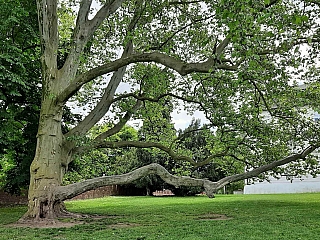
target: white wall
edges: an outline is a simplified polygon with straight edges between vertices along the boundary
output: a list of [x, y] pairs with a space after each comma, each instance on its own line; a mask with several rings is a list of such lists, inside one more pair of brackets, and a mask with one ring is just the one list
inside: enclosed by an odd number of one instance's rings
[[244, 190], [244, 194], [265, 194], [286, 193], [301, 193], [320, 192], [320, 179], [319, 177], [315, 178], [310, 177], [303, 180], [302, 181], [298, 179], [291, 181], [287, 181], [284, 176], [282, 179], [276, 180], [271, 181], [270, 183], [265, 181], [249, 185], [245, 185]]
[[[314, 178], [311, 176], [304, 176], [302, 180], [296, 178], [291, 181], [287, 181], [286, 177], [282, 177], [278, 180], [273, 177], [270, 182], [265, 181], [263, 182], [257, 182], [253, 184], [249, 185], [245, 185], [244, 190], [244, 194], [261, 194], [284, 193], [299, 193], [316, 192], [320, 192], [320, 177]], [[320, 114], [310, 109], [304, 116], [315, 121], [320, 121]], [[270, 119], [270, 115], [266, 112], [261, 113], [267, 122]], [[320, 156], [319, 150], [313, 153], [314, 154]]]

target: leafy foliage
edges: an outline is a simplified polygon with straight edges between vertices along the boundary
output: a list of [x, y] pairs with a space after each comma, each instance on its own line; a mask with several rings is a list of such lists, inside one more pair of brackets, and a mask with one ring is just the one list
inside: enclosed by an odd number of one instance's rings
[[[119, 174], [123, 174], [131, 170], [135, 164], [137, 160], [134, 152], [129, 149], [114, 149], [116, 150], [108, 149], [93, 149], [85, 154], [76, 158], [69, 166], [68, 172], [64, 175], [64, 184], [68, 184], [96, 177], [114, 175]], [[125, 126], [118, 134], [113, 136], [112, 138], [114, 141], [125, 140], [137, 140], [137, 131], [133, 128], [129, 126]], [[98, 126], [91, 131], [90, 138], [94, 138], [101, 133], [112, 127], [109, 125], [101, 125], [103, 126]]]
[[0, 116], [0, 164], [1, 182], [0, 187], [4, 187], [7, 191], [19, 193], [20, 187], [26, 187], [29, 182], [29, 168], [34, 155], [36, 143], [36, 136], [40, 104], [41, 96], [40, 87], [40, 61], [39, 63], [40, 52], [38, 46], [39, 38], [38, 31], [36, 7], [35, 1], [20, 1], [11, 0], [7, 1], [0, 1], [1, 4], [0, 15], [3, 20], [0, 29]]

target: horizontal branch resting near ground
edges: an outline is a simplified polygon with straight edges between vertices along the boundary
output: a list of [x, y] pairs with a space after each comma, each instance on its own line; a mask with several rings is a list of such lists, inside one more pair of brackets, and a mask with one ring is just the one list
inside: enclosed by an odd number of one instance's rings
[[125, 174], [112, 176], [107, 176], [90, 179], [85, 181], [64, 186], [57, 187], [54, 193], [56, 200], [62, 201], [76, 196], [84, 192], [104, 186], [109, 185], [118, 185], [130, 183], [144, 176], [151, 174], [155, 174], [162, 178], [166, 182], [177, 187], [182, 186], [197, 186], [204, 187], [206, 193], [208, 197], [212, 198], [217, 190], [232, 182], [241, 180], [257, 176], [262, 173], [273, 169], [274, 168], [306, 157], [319, 147], [319, 145], [315, 146], [309, 146], [299, 153], [287, 157], [244, 173], [226, 177], [216, 182], [213, 182], [206, 179], [199, 179], [188, 177], [175, 176], [169, 173], [165, 168], [158, 164], [154, 163], [137, 169], [131, 172]]
[[54, 193], [56, 200], [62, 201], [68, 199], [72, 198], [84, 192], [108, 185], [121, 185], [130, 183], [144, 176], [151, 174], [155, 174], [162, 178], [166, 182], [177, 187], [182, 186], [197, 186], [204, 187], [206, 191], [207, 197], [214, 197], [214, 193], [216, 190], [216, 183], [205, 179], [197, 179], [189, 177], [185, 177], [175, 176], [169, 173], [165, 168], [158, 164], [154, 163], [149, 165], [139, 168], [131, 172], [125, 174], [112, 176], [107, 176], [90, 179], [85, 181], [64, 186], [57, 187], [56, 191]]

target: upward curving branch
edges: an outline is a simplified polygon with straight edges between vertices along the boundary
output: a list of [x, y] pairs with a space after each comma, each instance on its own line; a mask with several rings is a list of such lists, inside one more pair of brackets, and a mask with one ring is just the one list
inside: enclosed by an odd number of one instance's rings
[[[92, 37], [94, 33], [99, 27], [105, 19], [115, 12], [121, 5], [125, 0], [109, 0], [102, 6], [91, 20], [88, 19], [92, 2], [92, 0], [82, 0], [80, 3], [80, 7], [77, 16], [76, 25], [73, 34], [70, 51], [64, 65], [61, 70], [61, 75], [65, 77], [66, 76], [74, 76], [76, 73], [80, 59], [81, 54], [82, 54], [85, 47], [88, 42]], [[72, 77], [68, 80], [71, 81]]]
[[92, 145], [88, 147], [78, 147], [73, 150], [74, 155], [75, 154], [78, 154], [90, 149], [95, 146], [97, 146], [103, 144], [104, 140], [109, 137], [119, 132], [130, 119], [133, 113], [135, 113], [137, 110], [141, 105], [141, 101], [137, 101], [135, 105], [133, 106], [131, 110], [127, 111], [125, 115], [120, 120], [117, 124], [116, 124], [110, 129], [100, 134], [92, 141]]
[[141, 105], [141, 101], [137, 101], [135, 105], [129, 110], [126, 113], [120, 120], [117, 124], [113, 125], [115, 126], [113, 127], [107, 131], [97, 136], [94, 140], [95, 143], [100, 143], [104, 141], [107, 138], [119, 132], [125, 125], [130, 119], [135, 112], [139, 109]]
[[[114, 95], [119, 85], [122, 80], [126, 70], [126, 66], [119, 68], [116, 72], [114, 72], [105, 90], [103, 95], [98, 103], [90, 113], [75, 127], [71, 131], [66, 134], [66, 138], [74, 135], [75, 134], [85, 134], [108, 112], [110, 107], [113, 102]], [[122, 55], [125, 56], [131, 53], [133, 49], [132, 42], [129, 42], [124, 50]]]
[[217, 182], [217, 187], [220, 188], [231, 182], [233, 182], [258, 176], [260, 174], [267, 171], [271, 170], [275, 168], [297, 160], [306, 158], [306, 157], [318, 148], [320, 147], [320, 144], [317, 145], [309, 146], [299, 153], [294, 154], [277, 161], [275, 161], [271, 163], [254, 169], [250, 171], [244, 173], [226, 177], [222, 179]]
[[[113, 101], [115, 93], [126, 72], [126, 65], [125, 65], [115, 71], [113, 74], [105, 90], [103, 95], [98, 103], [85, 119], [81, 122], [74, 128], [68, 133], [67, 132], [66, 137], [69, 137], [75, 134], [79, 134], [79, 135], [87, 133], [91, 128], [109, 111], [111, 104], [115, 101]], [[134, 30], [141, 16], [140, 7], [136, 7], [134, 15], [128, 26], [127, 31], [128, 36], [132, 30]], [[121, 58], [124, 58], [133, 53], [133, 44], [131, 40], [129, 40], [126, 45], [123, 51]], [[81, 88], [82, 85], [80, 85], [73, 90], [76, 91]], [[67, 101], [66, 100], [61, 99], [60, 101]]]
[[234, 65], [230, 65], [217, 63], [217, 61], [213, 59], [208, 59], [207, 61], [199, 63], [189, 63], [160, 52], [152, 52], [150, 53], [132, 54], [128, 56], [102, 65], [92, 69], [80, 75], [59, 95], [58, 100], [60, 102], [64, 102], [68, 100], [83, 85], [88, 82], [98, 77], [103, 75], [117, 70], [122, 67], [135, 63], [142, 62], [153, 62], [161, 64], [165, 66], [178, 72], [182, 76], [195, 72], [208, 73], [215, 69], [221, 69], [231, 71], [236, 71], [238, 68], [238, 64]]
[[74, 31], [78, 31], [82, 25], [86, 24], [86, 23], [88, 20], [88, 16], [90, 12], [90, 8], [92, 3], [92, 0], [82, 0], [80, 3], [79, 12], [78, 10], [76, 25], [76, 30]]
[[103, 5], [99, 11], [96, 14], [93, 19], [89, 21], [89, 28], [92, 33], [98, 28], [104, 19], [105, 19], [116, 11], [121, 5], [125, 0], [108, 0], [105, 5]]

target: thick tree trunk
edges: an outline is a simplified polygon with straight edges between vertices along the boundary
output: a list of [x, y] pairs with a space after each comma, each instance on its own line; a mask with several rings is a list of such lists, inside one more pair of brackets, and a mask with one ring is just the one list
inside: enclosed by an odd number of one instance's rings
[[28, 205], [28, 211], [20, 221], [31, 219], [38, 221], [42, 219], [55, 219], [63, 207], [60, 201], [56, 199], [54, 195], [55, 189], [61, 185], [64, 168], [61, 163], [62, 156], [62, 145], [63, 137], [61, 127], [62, 108], [54, 105], [53, 100], [43, 100], [42, 107], [37, 138], [37, 147], [35, 156], [30, 168], [30, 174], [31, 176], [28, 197], [29, 202]]

